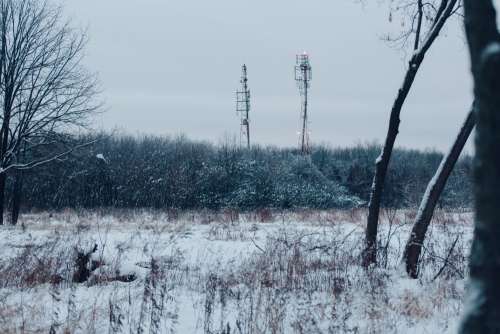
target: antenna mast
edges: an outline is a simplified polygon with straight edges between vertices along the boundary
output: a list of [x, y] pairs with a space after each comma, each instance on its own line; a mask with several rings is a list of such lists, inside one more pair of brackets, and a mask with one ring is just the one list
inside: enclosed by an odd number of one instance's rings
[[296, 56], [295, 75], [295, 79], [297, 83], [302, 99], [301, 114], [302, 125], [302, 129], [300, 133], [300, 140], [299, 144], [300, 148], [302, 154], [309, 154], [310, 149], [309, 145], [308, 114], [308, 90], [310, 86], [310, 82], [312, 79], [312, 69], [309, 60], [309, 55], [305, 52], [304, 53]]
[[240, 144], [242, 145], [245, 140], [247, 148], [250, 148], [250, 127], [249, 123], [250, 101], [250, 91], [248, 87], [247, 68], [245, 64], [242, 67], [242, 73], [240, 82], [241, 84], [241, 90], [236, 91], [236, 109], [237, 113], [240, 117]]

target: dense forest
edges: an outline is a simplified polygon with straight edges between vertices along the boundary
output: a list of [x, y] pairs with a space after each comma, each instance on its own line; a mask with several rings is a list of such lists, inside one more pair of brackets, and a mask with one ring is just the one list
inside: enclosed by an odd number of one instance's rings
[[[8, 187], [12, 189], [22, 179], [22, 208], [27, 209], [48, 209], [109, 207], [132, 208], [144, 207], [182, 209], [219, 209], [228, 208], [247, 210], [265, 207], [281, 209], [306, 208], [346, 208], [366, 205], [369, 199], [371, 184], [373, 176], [373, 164], [380, 151], [380, 145], [366, 144], [348, 148], [336, 148], [325, 146], [314, 146], [309, 157], [304, 156], [294, 149], [254, 146], [249, 150], [229, 141], [217, 145], [189, 140], [185, 137], [136, 136], [108, 134], [79, 137], [74, 140], [93, 144], [75, 151], [61, 159], [39, 167], [9, 175]], [[427, 185], [442, 158], [440, 152], [396, 149], [383, 197], [383, 206], [401, 208], [418, 206]], [[440, 201], [440, 207], [471, 207], [471, 158], [465, 155], [457, 164]]]

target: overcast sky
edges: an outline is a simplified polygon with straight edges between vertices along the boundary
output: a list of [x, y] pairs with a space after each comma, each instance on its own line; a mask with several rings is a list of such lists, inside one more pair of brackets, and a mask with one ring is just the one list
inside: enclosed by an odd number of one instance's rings
[[[89, 29], [90, 40], [86, 62], [90, 69], [100, 74], [107, 110], [97, 121], [97, 128], [119, 129], [129, 133], [186, 134], [191, 138], [215, 141], [239, 132], [239, 120], [235, 113], [234, 91], [238, 88], [242, 63], [247, 63], [252, 94], [251, 129], [253, 142], [283, 146], [292, 146], [298, 143], [300, 99], [294, 80], [293, 71], [296, 53], [308, 51], [313, 68], [313, 80], [310, 95], [311, 141], [343, 146], [370, 141], [382, 142], [385, 136], [391, 104], [401, 83], [408, 59], [402, 51], [388, 46], [380, 37], [402, 22], [389, 23], [387, 4], [362, 5], [353, 0], [210, 0], [58, 0], [63, 3], [67, 13], [76, 23]], [[462, 28], [457, 20], [448, 25], [427, 56], [403, 111], [398, 145], [407, 147], [447, 149], [457, 133], [472, 101], [471, 84], [467, 54]]]

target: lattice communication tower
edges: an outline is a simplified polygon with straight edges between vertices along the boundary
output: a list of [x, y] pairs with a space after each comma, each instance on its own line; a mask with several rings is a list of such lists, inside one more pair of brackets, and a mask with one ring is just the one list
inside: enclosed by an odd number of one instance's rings
[[309, 134], [308, 95], [308, 91], [310, 87], [310, 83], [312, 79], [312, 68], [309, 60], [309, 56], [305, 51], [304, 53], [296, 56], [295, 75], [295, 79], [297, 83], [302, 99], [301, 108], [301, 130], [299, 133], [300, 136], [299, 141], [299, 148], [302, 154], [309, 154], [310, 152]]
[[247, 148], [250, 148], [250, 121], [249, 117], [250, 109], [250, 91], [248, 87], [247, 68], [245, 64], [242, 67], [242, 71], [240, 83], [241, 83], [241, 88], [236, 93], [236, 109], [237, 113], [240, 118], [240, 145], [246, 144]]

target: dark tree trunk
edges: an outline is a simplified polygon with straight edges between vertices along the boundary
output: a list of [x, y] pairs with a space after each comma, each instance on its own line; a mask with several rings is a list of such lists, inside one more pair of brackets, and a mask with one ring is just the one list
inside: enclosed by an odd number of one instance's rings
[[11, 223], [12, 225], [16, 225], [18, 221], [19, 216], [22, 197], [23, 177], [24, 177], [23, 172], [24, 171], [19, 170], [15, 172], [15, 177], [13, 193], [11, 217]]
[[469, 45], [477, 106], [476, 154], [474, 164], [475, 198], [475, 227], [470, 259], [470, 275], [466, 311], [460, 329], [460, 334], [478, 333], [487, 334], [500, 333], [500, 187], [500, 37], [498, 33], [496, 21], [496, 14], [491, 0], [465, 0], [465, 26]]
[[[7, 20], [6, 18], [9, 14], [10, 7], [7, 3], [2, 1], [0, 8], [2, 17], [0, 28], [1, 41], [0, 56], [0, 81], [3, 81], [4, 77], [4, 67], [6, 60], [7, 38]], [[0, 173], [0, 225], [3, 225], [3, 221], [4, 207], [5, 197], [6, 175], [5, 173]], [[3, 148], [4, 144], [4, 134], [7, 130], [5, 129], [6, 115], [4, 114], [2, 125], [2, 129], [0, 132], [0, 161], [3, 165], [4, 152]], [[3, 96], [4, 100], [5, 100], [5, 96]]]
[[464, 147], [471, 132], [475, 125], [475, 111], [473, 106], [466, 119], [452, 147], [447, 155], [443, 159], [434, 176], [429, 183], [419, 208], [409, 239], [406, 244], [403, 259], [405, 263], [407, 272], [410, 277], [414, 278], [418, 278], [418, 262], [421, 252], [422, 247], [428, 227], [430, 223], [437, 203], [445, 187], [447, 181]]
[[369, 204], [365, 240], [365, 247], [362, 260], [365, 267], [376, 263], [376, 247], [378, 228], [378, 222], [383, 189], [389, 164], [395, 141], [399, 131], [400, 117], [400, 112], [413, 83], [419, 68], [423, 60], [423, 55], [416, 54], [411, 60], [402, 86], [398, 94], [391, 111], [389, 126], [384, 146], [381, 155], [377, 158], [376, 165], [376, 170], [373, 181]]
[[[409, 63], [409, 67], [407, 71], [402, 85], [398, 93], [391, 110], [389, 125], [383, 149], [381, 154], [376, 162], [376, 171], [373, 179], [368, 211], [367, 224], [365, 234], [365, 243], [362, 258], [362, 264], [366, 267], [376, 263], [377, 249], [378, 222], [383, 190], [387, 172], [395, 141], [399, 131], [400, 115], [402, 108], [417, 74], [418, 70], [422, 63], [427, 52], [439, 34], [446, 21], [453, 13], [457, 0], [453, 0], [447, 1], [443, 0], [439, 11], [425, 39], [419, 47], [414, 53]], [[417, 41], [416, 46], [419, 46]]]
[[3, 217], [4, 215], [5, 197], [6, 177], [6, 174], [4, 173], [0, 173], [0, 225], [4, 225], [4, 221]]

